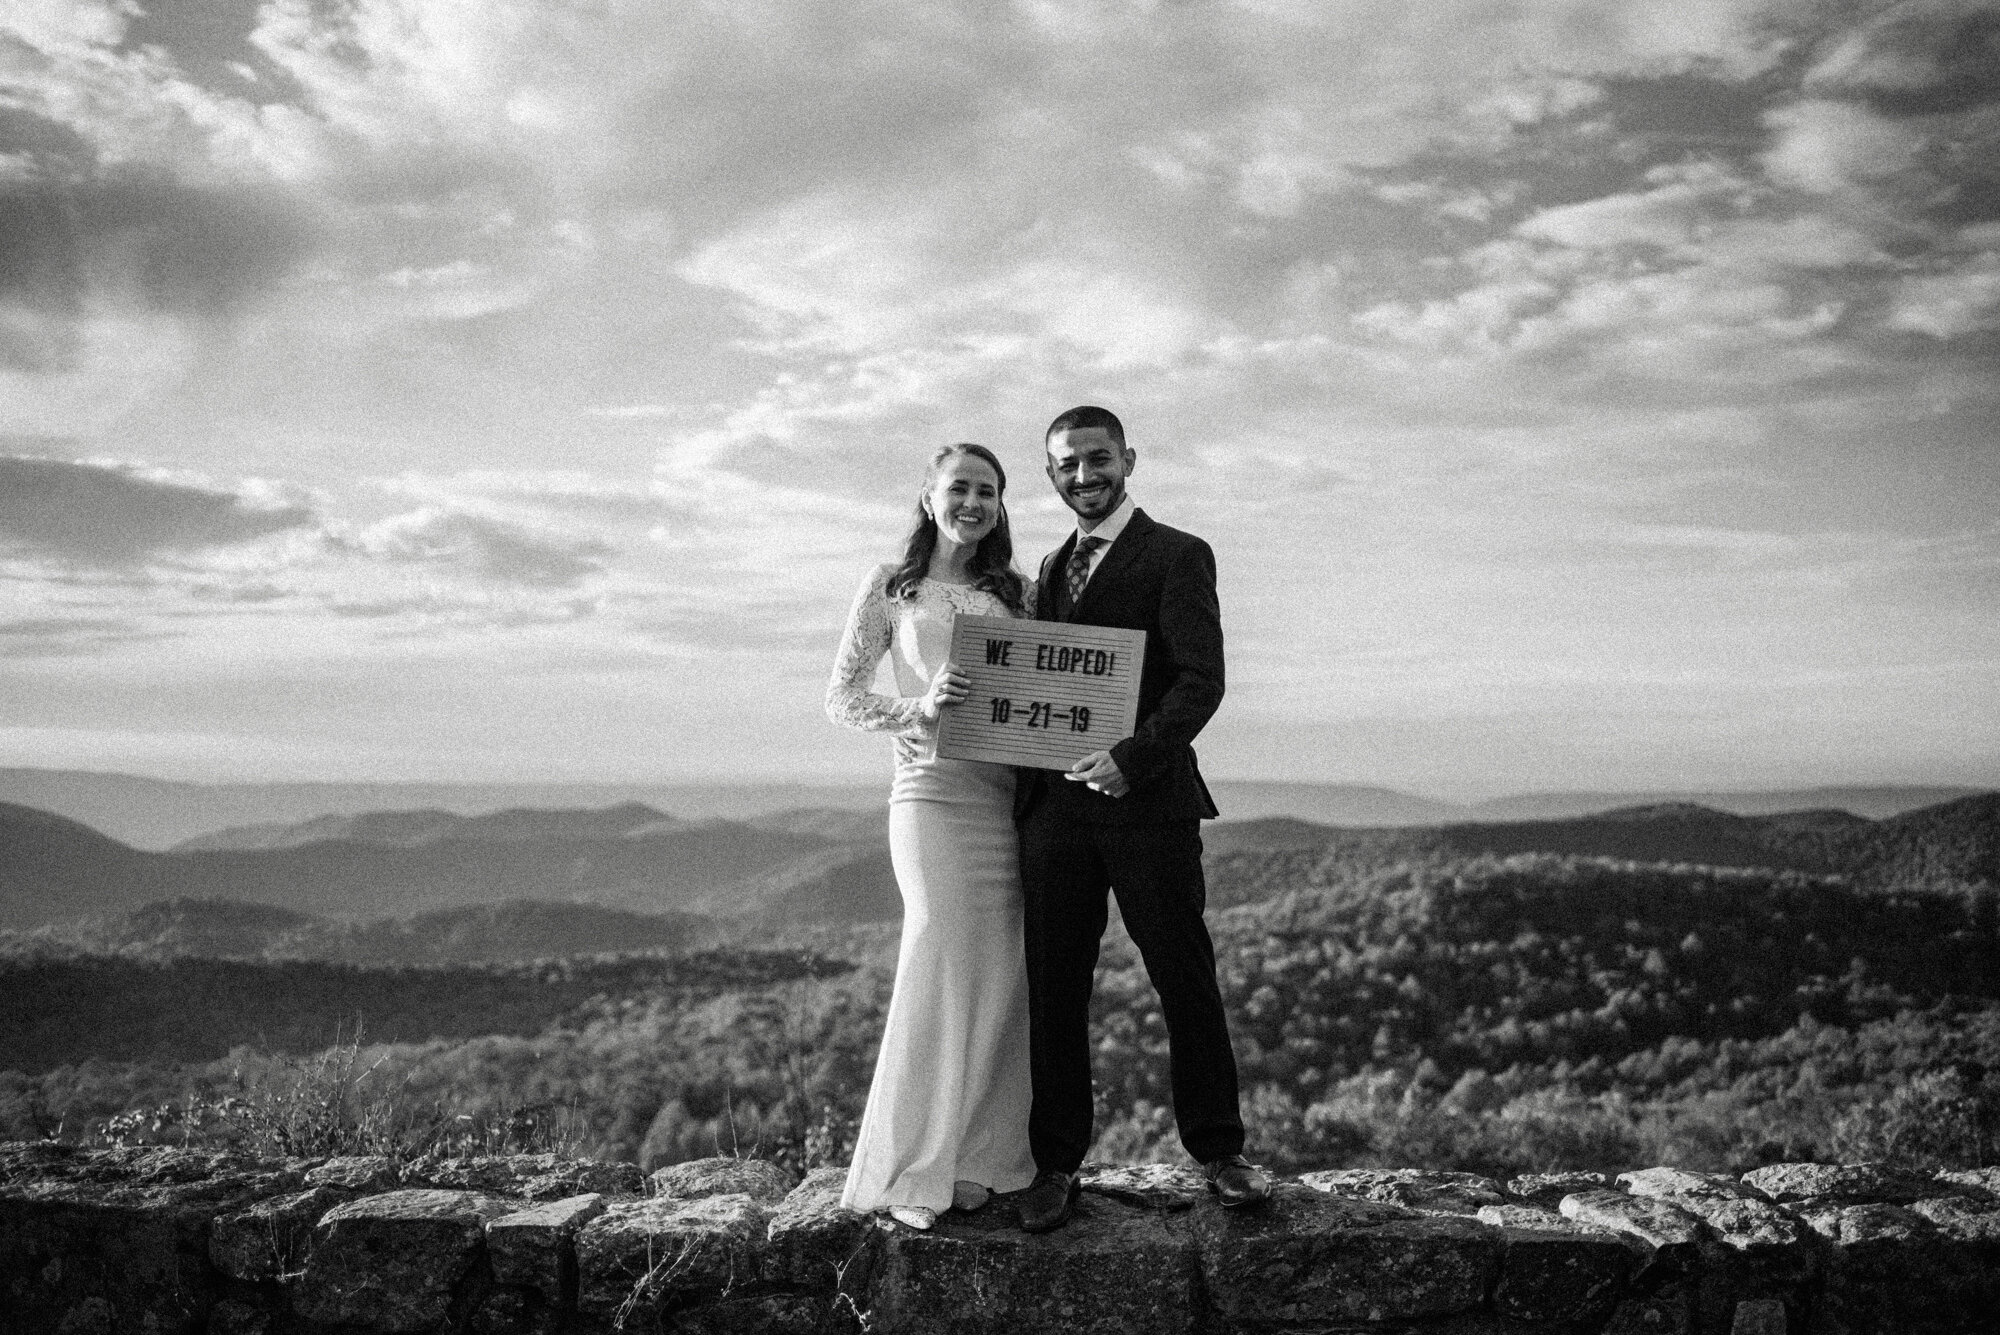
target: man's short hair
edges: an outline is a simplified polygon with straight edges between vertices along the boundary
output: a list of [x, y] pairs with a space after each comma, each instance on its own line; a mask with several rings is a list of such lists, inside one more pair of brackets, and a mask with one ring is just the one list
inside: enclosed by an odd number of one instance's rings
[[1059, 431], [1102, 429], [1121, 449], [1125, 448], [1125, 438], [1121, 422], [1115, 414], [1104, 408], [1091, 405], [1083, 405], [1071, 409], [1057, 416], [1050, 424], [1045, 432], [1045, 442]]

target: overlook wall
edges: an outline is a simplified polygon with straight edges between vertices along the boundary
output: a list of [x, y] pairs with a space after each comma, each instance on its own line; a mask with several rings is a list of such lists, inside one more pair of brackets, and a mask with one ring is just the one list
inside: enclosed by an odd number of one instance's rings
[[645, 1180], [634, 1166], [524, 1156], [394, 1165], [385, 1159], [258, 1160], [184, 1149], [101, 1149], [20, 1143], [0, 1145], [0, 1331], [8, 1335], [321, 1335], [442, 1331], [505, 1335], [612, 1332], [1071, 1332], [1443, 1335], [1918, 1335], [2000, 1331], [2000, 1168], [1922, 1178], [1874, 1166], [1776, 1165], [1736, 1179], [1654, 1168], [1608, 1183], [1589, 1174], [1548, 1175], [1499, 1184], [1467, 1174], [1344, 1170], [1284, 1180], [1265, 1210], [1228, 1214], [1212, 1204], [1190, 1170], [1158, 1166], [1092, 1168], [1072, 1224], [1045, 1237], [1020, 1234], [1005, 1200], [923, 1234], [838, 1208], [842, 1170], [822, 1169], [799, 1184], [771, 1163], [720, 1158], [661, 1170]]

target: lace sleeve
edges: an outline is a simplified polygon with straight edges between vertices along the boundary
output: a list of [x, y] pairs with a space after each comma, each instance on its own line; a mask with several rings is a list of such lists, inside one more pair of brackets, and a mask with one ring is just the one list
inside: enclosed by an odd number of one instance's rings
[[825, 694], [825, 710], [830, 720], [843, 726], [913, 738], [927, 737], [935, 726], [922, 715], [919, 698], [884, 695], [868, 690], [877, 668], [890, 647], [893, 634], [893, 608], [885, 590], [885, 569], [878, 569], [865, 580], [853, 603]]

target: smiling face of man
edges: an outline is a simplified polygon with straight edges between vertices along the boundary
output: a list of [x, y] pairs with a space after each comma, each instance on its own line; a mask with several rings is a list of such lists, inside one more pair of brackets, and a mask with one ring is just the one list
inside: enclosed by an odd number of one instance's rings
[[1125, 482], [1136, 465], [1136, 453], [1116, 440], [1100, 426], [1056, 430], [1046, 439], [1047, 473], [1059, 496], [1077, 515], [1086, 533], [1115, 510], [1125, 496]]

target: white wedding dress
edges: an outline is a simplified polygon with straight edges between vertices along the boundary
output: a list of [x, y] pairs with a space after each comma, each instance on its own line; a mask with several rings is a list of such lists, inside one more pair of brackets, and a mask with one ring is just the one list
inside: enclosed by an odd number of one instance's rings
[[[1011, 767], [935, 756], [935, 723], [925, 723], [918, 704], [938, 666], [947, 659], [954, 614], [1012, 615], [1000, 599], [972, 588], [924, 579], [911, 600], [891, 600], [884, 591], [892, 566], [871, 573], [853, 605], [825, 698], [828, 715], [839, 724], [894, 735], [897, 761], [889, 802], [890, 849], [904, 911], [894, 990], [842, 1203], [863, 1211], [896, 1207], [949, 1208], [958, 1179], [1007, 1192], [1028, 1186], [1036, 1173], [1026, 1138], [1029, 1106], [1028, 1007]], [[876, 694], [870, 685], [885, 654], [893, 666], [897, 695]]]

